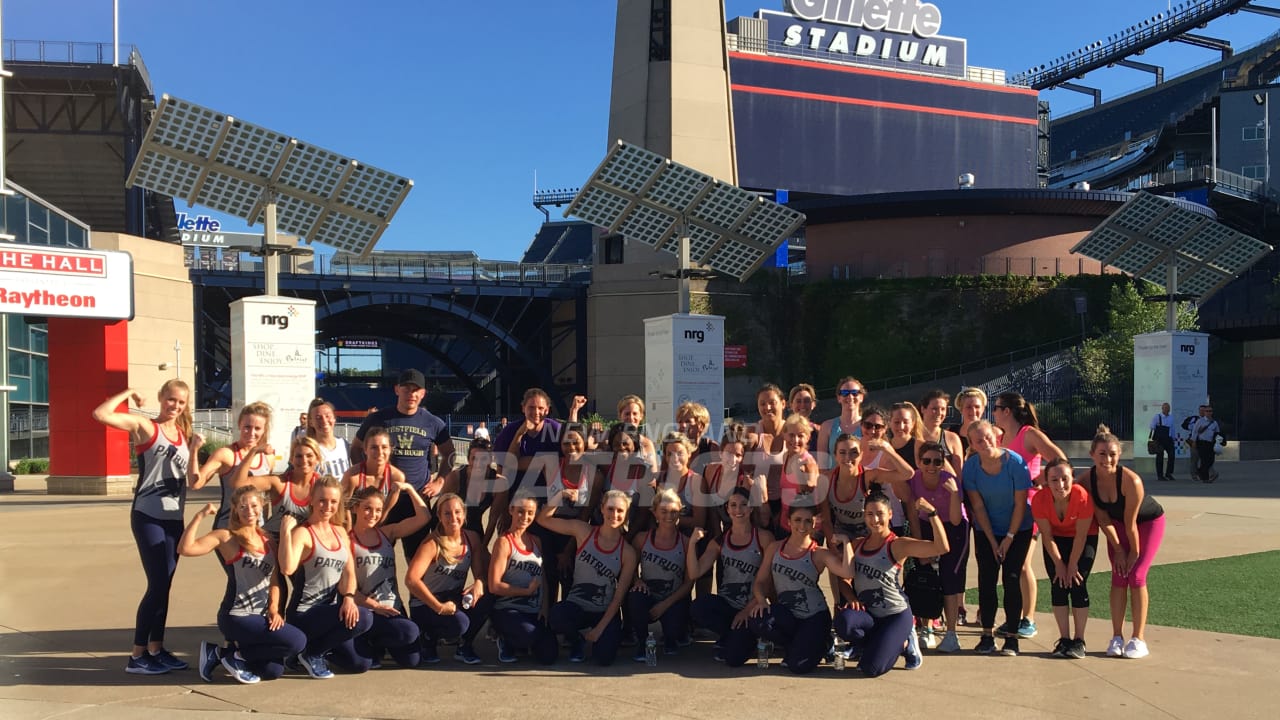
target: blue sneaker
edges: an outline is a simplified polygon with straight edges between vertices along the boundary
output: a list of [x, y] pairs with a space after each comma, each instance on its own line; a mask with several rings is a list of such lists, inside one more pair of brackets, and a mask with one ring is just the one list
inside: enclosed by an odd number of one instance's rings
[[168, 673], [170, 669], [162, 664], [147, 652], [142, 655], [137, 657], [131, 656], [127, 663], [125, 670], [128, 674], [151, 675], [155, 675]]
[[220, 662], [218, 645], [204, 641], [203, 640], [200, 644], [198, 673], [202, 680], [209, 682], [213, 681], [212, 675], [214, 670]]
[[920, 650], [918, 637], [917, 633], [913, 631], [909, 632], [907, 642], [903, 654], [905, 661], [905, 669], [910, 670], [918, 669], [923, 664], [923, 658]]
[[420, 659], [420, 663], [425, 664], [436, 664], [440, 662], [440, 658], [436, 644], [434, 642], [430, 643], [424, 643], [421, 653]]
[[454, 655], [454, 660], [470, 665], [480, 664], [484, 661], [476, 654], [470, 643], [460, 643]]
[[512, 652], [503, 638], [500, 635], [496, 640], [498, 658], [499, 662], [508, 664], [518, 662], [518, 657]]
[[580, 638], [571, 644], [570, 651], [568, 658], [569, 662], [574, 663], [581, 663], [586, 660], [585, 641]]
[[151, 657], [169, 670], [183, 670], [188, 669], [189, 665], [175, 656], [166, 649], [162, 649], [156, 653], [151, 653]]
[[997, 637], [1009, 637], [1017, 635], [1017, 625], [1006, 620], [1006, 622], [996, 627], [993, 634]]
[[334, 676], [323, 657], [318, 655], [314, 656], [304, 653], [298, 653], [297, 657], [299, 664], [312, 678], [319, 679], [328, 679]]
[[1028, 639], [1035, 637], [1037, 633], [1037, 627], [1033, 620], [1026, 618], [1022, 618], [1019, 623], [1016, 633], [1017, 638]]
[[[249, 670], [245, 661], [238, 653], [228, 653], [221, 656], [221, 663], [231, 677], [239, 682], [243, 684], [257, 684], [260, 680], [259, 676]], [[332, 672], [328, 674], [332, 677]]]

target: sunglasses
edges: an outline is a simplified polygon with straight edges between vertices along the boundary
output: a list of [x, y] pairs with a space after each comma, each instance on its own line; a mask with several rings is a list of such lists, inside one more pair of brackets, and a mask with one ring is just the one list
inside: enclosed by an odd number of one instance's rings
[[843, 397], [856, 397], [862, 394], [863, 391], [860, 389], [839, 389], [838, 392], [838, 396]]
[[1002, 405], [996, 404], [992, 406], [992, 410], [997, 410], [1008, 409], [1008, 407]]
[[936, 466], [941, 467], [945, 463], [944, 459], [940, 458], [921, 458], [920, 463], [924, 466]]
[[886, 425], [882, 423], [874, 423], [869, 421], [865, 421], [861, 423], [861, 424], [864, 429], [869, 430], [884, 430], [886, 427]]

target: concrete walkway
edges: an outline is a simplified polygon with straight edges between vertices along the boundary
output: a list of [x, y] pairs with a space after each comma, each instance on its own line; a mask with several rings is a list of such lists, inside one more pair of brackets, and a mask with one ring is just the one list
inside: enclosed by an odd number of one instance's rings
[[[579, 717], [658, 718], [854, 717], [874, 713], [946, 718], [1093, 718], [1119, 715], [1125, 718], [1275, 718], [1280, 701], [1280, 641], [1152, 626], [1147, 633], [1153, 655], [1139, 662], [1102, 657], [1110, 633], [1106, 621], [1092, 620], [1086, 637], [1091, 655], [1081, 662], [1050, 658], [1052, 618], [1040, 616], [1041, 636], [1023, 643], [1021, 658], [985, 657], [966, 651], [976, 643], [976, 631], [961, 629], [964, 652], [952, 657], [930, 653], [918, 672], [898, 670], [870, 681], [851, 668], [841, 674], [823, 665], [815, 675], [797, 678], [775, 664], [763, 673], [751, 665], [732, 671], [713, 661], [710, 645], [703, 641], [650, 669], [623, 658], [611, 669], [560, 663], [547, 669], [533, 664], [499, 665], [489, 642], [478, 644], [486, 664], [468, 668], [447, 658], [432, 669], [378, 671], [320, 682], [297, 674], [254, 686], [238, 686], [219, 672], [214, 684], [202, 683], [193, 669], [152, 678], [123, 673], [133, 614], [144, 582], [128, 527], [129, 499], [47, 496], [39, 477], [19, 477], [16, 492], [0, 498], [0, 719], [67, 717], [115, 718], [218, 718], [252, 712], [263, 718]], [[1159, 561], [1168, 563], [1280, 548], [1280, 461], [1223, 464], [1218, 484], [1149, 483], [1168, 511], [1169, 525]], [[202, 639], [217, 639], [212, 619], [222, 592], [223, 576], [214, 559], [181, 560], [170, 606], [168, 647], [189, 659]], [[191, 502], [216, 501], [217, 488], [196, 493]]]

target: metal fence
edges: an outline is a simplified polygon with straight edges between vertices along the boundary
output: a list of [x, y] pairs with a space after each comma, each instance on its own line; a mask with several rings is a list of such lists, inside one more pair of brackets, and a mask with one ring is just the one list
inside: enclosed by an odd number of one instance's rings
[[1040, 257], [986, 255], [978, 256], [903, 259], [868, 256], [861, 261], [832, 265], [829, 272], [833, 280], [845, 279], [935, 277], [993, 275], [1011, 275], [1037, 277], [1092, 275], [1107, 273], [1108, 269], [1099, 262], [1081, 257]]

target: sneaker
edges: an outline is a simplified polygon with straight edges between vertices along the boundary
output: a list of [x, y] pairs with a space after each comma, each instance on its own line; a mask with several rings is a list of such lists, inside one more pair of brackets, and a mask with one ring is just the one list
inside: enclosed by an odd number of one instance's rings
[[1072, 659], [1082, 659], [1086, 657], [1086, 645], [1083, 639], [1077, 638], [1072, 640], [1065, 653], [1065, 657]]
[[203, 640], [200, 644], [200, 648], [198, 656], [200, 658], [198, 670], [200, 677], [206, 682], [213, 682], [212, 674], [214, 670], [220, 662], [219, 651], [219, 647], [215, 644]]
[[939, 644], [939, 639], [936, 633], [934, 633], [932, 629], [923, 629], [918, 634], [920, 644], [926, 649], [935, 649]]
[[1219, 474], [1217, 470], [1210, 470], [1208, 476], [1204, 481], [1207, 484], [1212, 484], [1219, 478]]
[[645, 648], [641, 647], [632, 653], [632, 659], [634, 662], [643, 663], [647, 662], [647, 658]]
[[903, 653], [905, 660], [905, 669], [910, 670], [918, 669], [923, 664], [923, 659], [920, 648], [918, 635], [914, 632], [908, 634], [906, 646]]
[[501, 663], [514, 663], [518, 661], [518, 657], [510, 652], [506, 642], [500, 635], [496, 640], [498, 660]]
[[713, 661], [722, 663], [726, 661], [725, 660], [722, 649], [715, 649], [713, 656]]
[[454, 655], [454, 660], [470, 665], [475, 665], [484, 662], [475, 652], [473, 647], [468, 643], [460, 643]]
[[993, 636], [985, 635], [980, 638], [979, 644], [975, 648], [975, 652], [979, 654], [989, 655], [995, 652], [996, 648]]
[[159, 652], [151, 654], [151, 657], [169, 670], [184, 670], [189, 668], [188, 663], [179, 659], [167, 650], [162, 648]]
[[[229, 653], [221, 657], [221, 663], [231, 677], [239, 682], [243, 684], [257, 684], [260, 680], [259, 676], [249, 670], [245, 661], [238, 653]], [[331, 672], [328, 676], [332, 676]]]
[[1001, 655], [1012, 657], [1019, 655], [1019, 641], [1017, 637], [1009, 637], [1005, 639], [1000, 651]]
[[[333, 677], [333, 673], [328, 667], [326, 662], [322, 656], [311, 656], [304, 652], [298, 654], [297, 657], [299, 664], [304, 671], [313, 678], [318, 679], [328, 679]], [[224, 658], [224, 667], [226, 662]]]
[[1143, 640], [1135, 637], [1130, 639], [1123, 649], [1123, 657], [1130, 659], [1139, 659], [1149, 656], [1149, 651], [1147, 645]]
[[957, 623], [958, 626], [963, 626], [967, 625], [967, 612], [965, 607], [961, 606], [958, 610]]
[[436, 664], [440, 662], [440, 657], [438, 652], [437, 645], [434, 643], [424, 643], [420, 655], [420, 663], [427, 664]]
[[373, 657], [370, 661], [369, 670], [378, 670], [382, 668], [382, 657]]
[[1035, 622], [1028, 618], [1022, 618], [1019, 622], [1016, 633], [1017, 637], [1024, 639], [1029, 639], [1035, 637], [1037, 633], [1037, 628]]
[[579, 639], [571, 644], [568, 659], [570, 663], [583, 663], [586, 659], [585, 640]]
[[953, 631], [949, 631], [944, 636], [937, 648], [938, 651], [944, 653], [952, 653], [959, 652], [961, 649], [957, 634]]
[[130, 674], [153, 675], [168, 673], [170, 669], [162, 664], [147, 652], [142, 655], [137, 657], [130, 657], [126, 665], [125, 671]]
[[1107, 648], [1106, 653], [1107, 657], [1122, 657], [1124, 652], [1125, 642], [1122, 636], [1116, 635], [1111, 640]]
[[995, 628], [994, 635], [998, 637], [1007, 637], [1016, 636], [1017, 632], [1017, 626], [1010, 623], [1007, 621]]
[[1072, 642], [1069, 638], [1063, 637], [1058, 640], [1051, 652], [1051, 656], [1057, 658], [1067, 658], [1067, 649], [1071, 646]]

